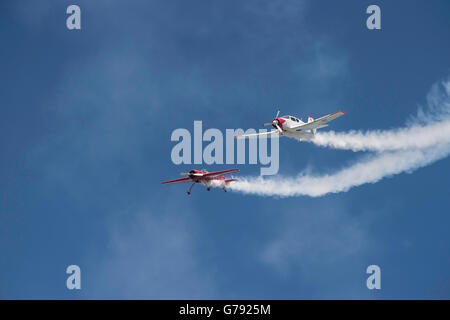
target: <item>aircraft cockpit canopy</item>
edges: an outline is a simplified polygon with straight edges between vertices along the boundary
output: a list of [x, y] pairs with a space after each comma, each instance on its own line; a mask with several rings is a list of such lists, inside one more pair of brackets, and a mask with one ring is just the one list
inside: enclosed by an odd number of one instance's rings
[[283, 116], [280, 118], [286, 119], [290, 119], [292, 121], [299, 122], [301, 121], [297, 118], [292, 116], [286, 115], [287, 116]]

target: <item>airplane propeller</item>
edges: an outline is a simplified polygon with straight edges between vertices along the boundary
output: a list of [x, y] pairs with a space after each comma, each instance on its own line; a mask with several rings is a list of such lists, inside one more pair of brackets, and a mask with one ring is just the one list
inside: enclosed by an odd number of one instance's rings
[[279, 120], [277, 119], [280, 113], [280, 109], [278, 109], [275, 117], [273, 121], [269, 123], [264, 123], [263, 126], [268, 126], [272, 125], [276, 127], [280, 134], [282, 134], [282, 130], [279, 125]]

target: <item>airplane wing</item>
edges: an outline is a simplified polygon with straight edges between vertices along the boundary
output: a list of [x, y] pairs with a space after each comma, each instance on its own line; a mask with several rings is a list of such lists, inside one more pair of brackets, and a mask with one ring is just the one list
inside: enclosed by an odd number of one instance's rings
[[208, 177], [221, 175], [239, 171], [239, 169], [227, 169], [229, 170], [225, 170], [213, 172], [209, 172], [204, 174], [203, 177]]
[[177, 183], [186, 182], [190, 180], [192, 180], [188, 177], [183, 177], [185, 178], [181, 178], [167, 181], [162, 182], [162, 184], [166, 184]]
[[325, 124], [345, 114], [345, 112], [343, 111], [339, 111], [328, 115], [324, 116], [313, 121], [305, 124], [303, 124], [293, 128], [296, 131], [311, 130], [321, 128], [329, 126]]
[[276, 130], [272, 130], [274, 131], [260, 133], [250, 134], [241, 135], [237, 136], [234, 136], [235, 139], [249, 137], [255, 137], [261, 135], [265, 135], [276, 134], [280, 133]]

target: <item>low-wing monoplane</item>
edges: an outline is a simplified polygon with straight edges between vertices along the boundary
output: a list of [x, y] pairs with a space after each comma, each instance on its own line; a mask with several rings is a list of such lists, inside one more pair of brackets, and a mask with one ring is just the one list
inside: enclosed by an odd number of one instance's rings
[[308, 121], [306, 123], [299, 119], [293, 116], [287, 115], [279, 117], [280, 110], [278, 110], [275, 117], [272, 122], [268, 123], [264, 123], [263, 126], [272, 126], [275, 130], [268, 132], [259, 133], [251, 134], [247, 134], [235, 136], [235, 138], [242, 138], [263, 135], [269, 135], [276, 134], [285, 136], [292, 137], [302, 140], [309, 140], [313, 138], [315, 134], [317, 129], [323, 128], [329, 126], [325, 124], [345, 114], [345, 111], [338, 111], [319, 118], [314, 120], [312, 116], [308, 116]]
[[187, 194], [190, 196], [191, 190], [196, 183], [202, 184], [210, 191], [211, 186], [220, 187], [226, 192], [226, 186], [227, 188], [230, 182], [237, 181], [237, 179], [226, 179], [225, 175], [230, 173], [239, 171], [239, 169], [231, 169], [213, 172], [209, 172], [205, 169], [201, 170], [192, 169], [187, 173], [182, 173], [180, 174], [187, 177], [162, 182], [162, 184], [168, 184], [186, 182], [193, 182], [189, 189], [188, 188]]

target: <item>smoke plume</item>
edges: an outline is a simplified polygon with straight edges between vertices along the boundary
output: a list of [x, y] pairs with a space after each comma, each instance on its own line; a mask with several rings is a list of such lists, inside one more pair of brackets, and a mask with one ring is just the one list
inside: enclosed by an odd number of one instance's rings
[[354, 187], [369, 183], [375, 183], [386, 177], [405, 172], [410, 173], [417, 169], [431, 164], [448, 156], [450, 152], [450, 79], [433, 86], [428, 96], [425, 110], [420, 108], [416, 116], [411, 118], [406, 126], [398, 129], [385, 130], [337, 132], [332, 131], [318, 133], [311, 142], [318, 146], [346, 150], [371, 152], [359, 159], [353, 164], [332, 174], [314, 175], [303, 172], [293, 178], [285, 177], [264, 178], [260, 177], [247, 177], [241, 178], [230, 186], [233, 190], [245, 193], [266, 196], [278, 196], [283, 197], [304, 195], [314, 197], [322, 196], [331, 193], [345, 192]]

